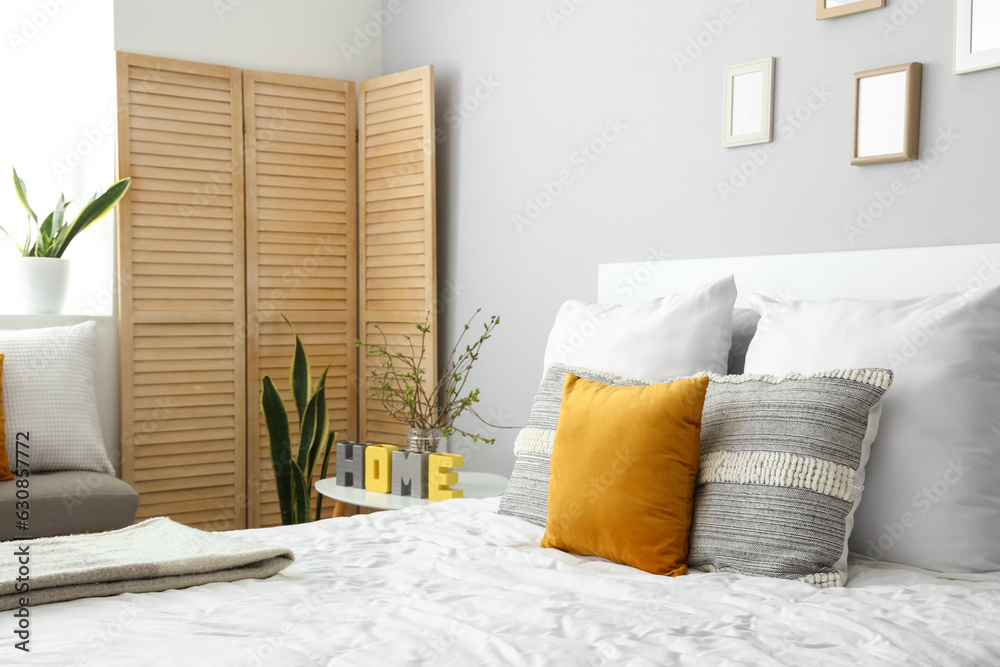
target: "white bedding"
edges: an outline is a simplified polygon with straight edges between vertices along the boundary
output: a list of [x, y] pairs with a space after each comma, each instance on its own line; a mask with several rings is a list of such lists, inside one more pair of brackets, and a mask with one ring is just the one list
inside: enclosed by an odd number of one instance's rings
[[325, 521], [300, 526], [235, 532], [231, 535], [291, 548], [298, 558], [292, 566], [270, 580], [212, 584], [185, 590], [66, 602], [31, 608], [31, 655], [13, 649], [12, 618], [4, 613], [0, 664], [42, 666], [253, 665], [698, 665], [966, 665], [980, 667], [1000, 666], [1000, 576], [974, 582], [946, 580], [903, 569], [852, 565], [849, 588], [820, 590], [801, 583], [726, 574], [693, 574], [671, 580], [596, 559], [583, 559], [537, 546], [543, 530], [519, 520], [494, 514], [495, 500], [454, 500], [429, 507]]

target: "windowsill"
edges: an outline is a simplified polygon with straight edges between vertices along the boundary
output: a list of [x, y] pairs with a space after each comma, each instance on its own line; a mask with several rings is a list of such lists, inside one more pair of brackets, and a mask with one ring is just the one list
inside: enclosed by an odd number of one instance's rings
[[53, 326], [62, 326], [75, 324], [88, 321], [94, 321], [102, 325], [117, 325], [117, 317], [112, 315], [106, 315], [90, 316], [86, 315], [24, 314], [6, 314], [0, 313], [0, 328], [8, 328], [12, 326], [19, 329]]

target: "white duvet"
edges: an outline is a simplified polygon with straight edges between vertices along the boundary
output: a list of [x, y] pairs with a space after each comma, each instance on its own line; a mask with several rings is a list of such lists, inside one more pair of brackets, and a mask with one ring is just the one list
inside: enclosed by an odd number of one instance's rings
[[455, 500], [433, 506], [290, 527], [236, 532], [233, 536], [292, 548], [298, 560], [270, 580], [212, 584], [184, 590], [67, 602], [31, 608], [31, 654], [14, 650], [13, 619], [7, 612], [0, 624], [0, 665], [107, 666], [438, 665], [698, 665], [939, 665], [1000, 666], [1000, 576], [974, 582], [948, 580], [901, 569], [852, 564], [849, 588], [819, 590], [802, 583], [725, 574], [693, 574], [671, 580], [595, 559], [584, 559], [538, 546], [543, 530], [519, 520], [493, 514], [497, 501]]

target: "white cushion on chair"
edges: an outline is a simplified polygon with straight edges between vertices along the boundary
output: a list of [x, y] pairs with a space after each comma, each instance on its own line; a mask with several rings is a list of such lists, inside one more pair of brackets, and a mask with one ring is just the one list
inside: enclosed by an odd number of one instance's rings
[[92, 321], [68, 327], [0, 331], [0, 353], [4, 354], [2, 399], [6, 417], [6, 446], [12, 471], [15, 466], [17, 433], [28, 433], [30, 472], [83, 470], [115, 475], [102, 440], [95, 385], [96, 367], [96, 323]]

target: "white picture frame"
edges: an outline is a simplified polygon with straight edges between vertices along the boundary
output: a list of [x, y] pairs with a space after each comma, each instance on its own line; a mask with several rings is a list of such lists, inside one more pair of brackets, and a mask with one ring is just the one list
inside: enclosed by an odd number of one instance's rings
[[919, 157], [919, 136], [922, 78], [922, 64], [917, 62], [856, 73], [854, 77], [854, 105], [851, 165], [866, 165], [915, 160]]
[[955, 25], [953, 70], [956, 75], [1000, 67], [1000, 0], [955, 0]]
[[823, 20], [842, 17], [878, 9], [884, 8], [885, 4], [885, 0], [816, 0], [816, 20]]
[[725, 72], [723, 147], [732, 147], [771, 142], [773, 137], [773, 114], [775, 58], [771, 57], [759, 60], [726, 67]]

